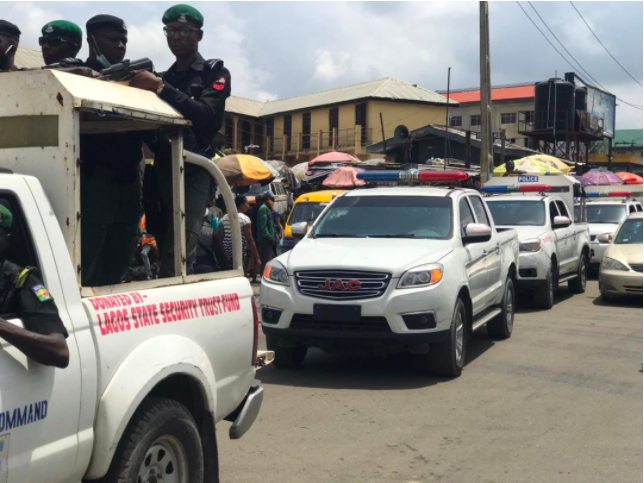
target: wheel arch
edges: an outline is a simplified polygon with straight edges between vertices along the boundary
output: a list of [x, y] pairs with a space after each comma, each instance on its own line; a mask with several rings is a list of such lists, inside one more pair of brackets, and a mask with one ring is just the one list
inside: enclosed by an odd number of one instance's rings
[[467, 317], [467, 324], [470, 329], [473, 318], [473, 309], [472, 302], [468, 286], [462, 286], [458, 293], [456, 300], [461, 299], [465, 306]]

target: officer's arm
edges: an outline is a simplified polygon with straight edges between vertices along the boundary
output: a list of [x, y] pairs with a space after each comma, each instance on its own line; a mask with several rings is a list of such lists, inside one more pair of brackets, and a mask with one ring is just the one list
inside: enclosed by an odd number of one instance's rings
[[207, 83], [199, 99], [193, 99], [173, 86], [164, 81], [165, 86], [159, 97], [164, 100], [178, 111], [187, 119], [193, 122], [194, 126], [204, 125], [208, 125], [222, 117], [221, 113], [225, 104], [226, 98], [230, 96], [231, 88], [231, 79], [229, 71], [225, 68], [214, 75], [209, 75], [206, 81]]
[[26, 330], [0, 318], [0, 337], [2, 338], [22, 352], [31, 359], [43, 365], [67, 368], [69, 361], [69, 352], [67, 344], [63, 334], [55, 333], [44, 335]]

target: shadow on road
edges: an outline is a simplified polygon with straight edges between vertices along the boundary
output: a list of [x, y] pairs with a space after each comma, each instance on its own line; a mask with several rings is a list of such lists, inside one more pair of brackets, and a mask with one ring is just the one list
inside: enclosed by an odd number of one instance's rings
[[[526, 292], [528, 291], [519, 293], [516, 314], [527, 314], [544, 311], [544, 309], [537, 307], [534, 300], [533, 292]], [[567, 286], [561, 285], [555, 292], [555, 296], [553, 308], [558, 304], [567, 300], [575, 296], [568, 290]]]
[[642, 296], [627, 296], [615, 298], [607, 301], [603, 300], [601, 296], [600, 296], [593, 300], [593, 305], [603, 307], [615, 307], [638, 308], [642, 308], [643, 302]]
[[[310, 349], [302, 367], [297, 369], [279, 369], [271, 365], [263, 369], [260, 375], [263, 384], [268, 384], [317, 388], [363, 390], [390, 390], [413, 389], [427, 387], [440, 383], [449, 382], [451, 378], [434, 377], [422, 368], [422, 356], [407, 354], [397, 354], [385, 357], [348, 354], [329, 354], [317, 349]], [[472, 362], [492, 347], [496, 343], [488, 338], [486, 331], [482, 329], [473, 334], [467, 348], [466, 365]]]

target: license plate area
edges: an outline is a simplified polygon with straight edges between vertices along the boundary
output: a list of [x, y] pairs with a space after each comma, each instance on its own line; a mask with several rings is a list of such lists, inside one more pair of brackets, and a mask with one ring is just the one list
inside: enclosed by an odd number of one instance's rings
[[314, 321], [330, 321], [353, 322], [359, 322], [361, 319], [361, 305], [342, 305], [320, 304], [314, 304]]

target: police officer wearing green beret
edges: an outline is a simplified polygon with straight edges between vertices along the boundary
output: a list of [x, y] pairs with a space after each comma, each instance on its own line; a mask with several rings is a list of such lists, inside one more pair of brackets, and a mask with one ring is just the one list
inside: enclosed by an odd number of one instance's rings
[[[192, 122], [192, 126], [184, 129], [184, 149], [210, 158], [214, 156], [213, 141], [223, 122], [225, 103], [231, 92], [231, 76], [220, 59], [205, 60], [199, 52], [199, 43], [202, 39], [204, 18], [198, 10], [188, 5], [176, 5], [166, 11], [162, 19], [168, 45], [177, 60], [161, 78], [149, 72], [139, 72], [130, 82], [131, 86], [152, 91]], [[161, 253], [161, 265], [160, 276], [173, 276], [174, 243], [172, 225], [172, 183], [169, 144], [161, 142], [157, 147], [150, 146], [155, 152], [155, 169], [157, 173], [157, 186], [161, 207], [160, 226], [156, 231]], [[186, 249], [188, 270], [190, 274], [195, 258], [201, 223], [208, 199], [212, 199], [213, 179], [203, 168], [187, 163], [185, 172]]]
[[19, 43], [21, 32], [14, 24], [4, 20], [0, 20], [0, 71], [10, 71], [19, 70], [14, 64], [14, 59]]
[[0, 316], [0, 337], [22, 352], [31, 359], [41, 364], [63, 368], [67, 367], [69, 360], [69, 352], [66, 339], [68, 335], [53, 299], [36, 274], [36, 269], [32, 267], [23, 268], [5, 259], [3, 254], [9, 245], [13, 220], [12, 212], [5, 205], [0, 203], [0, 314], [14, 314], [22, 320], [23, 327], [12, 324]]
[[46, 23], [41, 30], [42, 36], [38, 39], [46, 65], [58, 63], [66, 59], [74, 59], [80, 50], [82, 43], [82, 32], [79, 26], [69, 21], [61, 20], [57, 20]]

